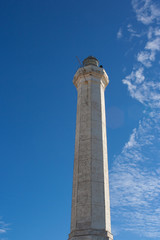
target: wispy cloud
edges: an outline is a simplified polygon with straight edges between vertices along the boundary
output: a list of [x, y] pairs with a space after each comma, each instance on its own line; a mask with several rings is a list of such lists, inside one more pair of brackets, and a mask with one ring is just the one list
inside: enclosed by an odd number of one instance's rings
[[4, 240], [5, 239], [1, 236], [4, 235], [6, 232], [7, 234], [8, 228], [8, 224], [7, 224], [3, 221], [1, 217], [0, 218], [0, 240]]
[[[160, 75], [158, 71], [154, 70], [154, 65], [158, 63], [158, 56], [160, 52], [160, 8], [154, 1], [148, 0], [132, 0], [132, 5], [138, 21], [147, 26], [148, 30], [145, 30], [146, 34], [144, 45], [137, 53], [136, 61], [130, 74], [121, 81], [127, 86], [130, 96], [144, 105], [144, 110], [142, 119], [140, 120], [137, 128], [133, 129], [132, 133], [128, 141], [124, 146], [120, 155], [116, 156], [114, 161], [114, 165], [110, 172], [111, 204], [113, 213], [112, 218], [115, 228], [117, 219], [121, 221], [118, 228], [124, 231], [133, 231], [142, 236], [148, 237], [149, 239], [160, 238], [160, 186], [160, 165], [159, 161], [160, 151], [159, 147], [160, 143]], [[129, 24], [128, 29], [131, 35], [137, 32]]]
[[156, 51], [160, 51], [160, 37], [156, 37], [156, 38], [152, 40], [147, 42], [145, 49], [150, 50], [152, 52]]
[[133, 30], [133, 26], [130, 24], [128, 24], [127, 27], [128, 32], [130, 33], [131, 37], [140, 37], [144, 34], [142, 33], [137, 33], [137, 32], [134, 28]]
[[138, 53], [137, 56], [137, 61], [141, 62], [145, 67], [151, 67], [152, 65], [152, 63], [155, 59], [155, 52], [142, 51]]
[[160, 128], [157, 122], [159, 123], [160, 119], [153, 119], [157, 113], [155, 110], [152, 114], [153, 117], [148, 118], [149, 112], [145, 112], [143, 119], [139, 121], [139, 127], [133, 130], [129, 140], [125, 145], [120, 155], [116, 157], [113, 167], [110, 174], [111, 198], [111, 204], [113, 213], [112, 218], [113, 222], [120, 218], [119, 228], [123, 231], [133, 231], [137, 230], [137, 234], [145, 236], [151, 239], [155, 237], [160, 239], [160, 231], [159, 227], [160, 221], [160, 210], [159, 206], [160, 190], [160, 168], [159, 159], [155, 159], [160, 155], [160, 151], [157, 147], [157, 141], [156, 132], [160, 133]]
[[148, 29], [148, 41], [147, 41], [143, 51], [140, 51], [137, 55], [137, 61], [138, 61], [144, 65], [146, 67], [151, 67], [153, 62], [155, 61], [156, 54], [160, 51], [160, 28], [153, 28], [153, 27]]
[[122, 31], [122, 27], [121, 29], [120, 27], [117, 33], [117, 38], [119, 39], [123, 37]]
[[150, 0], [132, 0], [132, 5], [134, 10], [136, 14], [137, 20], [141, 22], [146, 25], [153, 23], [155, 21], [159, 21], [160, 19], [160, 10], [156, 3], [154, 1]]

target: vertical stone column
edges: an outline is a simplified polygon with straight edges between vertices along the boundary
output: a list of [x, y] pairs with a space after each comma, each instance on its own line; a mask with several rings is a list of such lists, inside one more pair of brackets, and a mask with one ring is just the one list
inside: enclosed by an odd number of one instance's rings
[[73, 182], [72, 203], [71, 226], [71, 232], [69, 236], [69, 240], [112, 240], [110, 214], [109, 186], [108, 171], [107, 143], [106, 134], [105, 104], [104, 91], [109, 82], [108, 77], [104, 69], [100, 67], [97, 59], [93, 57], [89, 57], [83, 61], [83, 67], [79, 68], [74, 77], [73, 82], [77, 89], [78, 95], [76, 129], [75, 152], [74, 167]]

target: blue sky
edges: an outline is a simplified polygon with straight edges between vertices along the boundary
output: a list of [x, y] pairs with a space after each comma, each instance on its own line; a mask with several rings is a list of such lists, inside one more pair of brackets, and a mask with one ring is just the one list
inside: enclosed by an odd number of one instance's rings
[[76, 55], [81, 61], [89, 55], [97, 57], [109, 76], [110, 82], [106, 90], [106, 109], [111, 201], [112, 230], [115, 240], [149, 240], [160, 239], [160, 164], [159, 160], [160, 152], [160, 56], [160, 4], [158, 0], [128, 0], [72, 1], [31, 0], [25, 1], [13, 0], [0, 2], [0, 24], [1, 28], [0, 49], [0, 162], [0, 240], [36, 240], [67, 239], [70, 231], [71, 200], [76, 116], [76, 103], [77, 99], [76, 90], [72, 82], [73, 77], [79, 66]]

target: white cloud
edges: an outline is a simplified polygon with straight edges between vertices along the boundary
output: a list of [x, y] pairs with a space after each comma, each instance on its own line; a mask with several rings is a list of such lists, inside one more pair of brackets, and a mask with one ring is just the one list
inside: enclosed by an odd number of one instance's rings
[[[5, 223], [2, 219], [1, 217], [0, 220], [0, 237], [1, 235], [2, 234], [3, 234], [7, 232], [8, 228], [8, 224]], [[0, 238], [0, 239], [1, 239], [2, 238]]]
[[117, 33], [117, 37], [118, 39], [122, 38], [123, 34], [122, 33], [122, 28], [120, 28]]
[[[145, 113], [145, 115], [139, 123], [139, 127], [136, 129], [134, 129], [128, 142], [124, 147], [121, 154], [117, 156], [115, 160], [114, 165], [110, 173], [111, 204], [111, 208], [113, 212], [112, 220], [120, 219], [120, 223], [119, 228], [125, 231], [135, 231], [137, 228], [137, 233], [147, 237], [148, 236], [152, 239], [153, 237], [160, 238], [160, 230], [159, 226], [160, 222], [160, 210], [159, 206], [160, 192], [160, 170], [159, 161], [156, 162], [154, 158], [158, 153], [159, 149], [155, 148], [157, 139], [155, 136], [155, 132], [160, 135], [160, 127], [153, 131], [155, 125], [157, 125], [156, 121], [158, 120], [158, 124], [160, 123], [160, 119], [155, 118], [157, 112], [153, 111], [155, 112], [151, 115], [155, 117], [149, 117], [148, 113]], [[154, 159], [155, 166], [152, 164]]]
[[155, 61], [155, 57], [157, 52], [160, 51], [160, 29], [158, 28], [153, 29], [149, 28], [148, 33], [148, 39], [149, 39], [146, 44], [144, 50], [139, 52], [137, 56], [137, 61], [142, 63], [145, 67], [151, 67], [153, 62]]
[[[159, 82], [149, 81], [143, 81], [142, 83], [143, 78], [143, 74], [141, 78], [141, 72], [139, 73], [140, 70], [139, 69], [136, 71], [132, 71], [132, 73], [125, 78], [125, 79], [121, 81], [128, 86], [128, 90], [132, 98], [134, 98], [147, 107], [158, 108], [160, 107], [160, 84]], [[137, 78], [136, 74], [138, 70], [138, 72], [139, 76]], [[142, 77], [142, 81], [141, 79]]]
[[[111, 207], [113, 212], [112, 217], [113, 223], [118, 220], [118, 228], [124, 231], [131, 231], [135, 233], [135, 228], [137, 234], [147, 237], [151, 240], [155, 238], [160, 239], [160, 187], [160, 165], [159, 161], [160, 151], [159, 147], [160, 145], [160, 74], [153, 69], [154, 63], [158, 63], [157, 58], [160, 51], [160, 29], [159, 25], [160, 17], [160, 8], [151, 0], [132, 0], [132, 5], [136, 14], [137, 20], [144, 24], [149, 29], [146, 33], [146, 40], [143, 39], [144, 45], [137, 54], [136, 62], [133, 66], [132, 72], [122, 80], [123, 84], [127, 85], [128, 91], [131, 97], [135, 99], [144, 105], [145, 110], [142, 118], [139, 122], [138, 127], [133, 129], [128, 141], [124, 146], [120, 154], [115, 157], [114, 165], [111, 170], [110, 175]], [[130, 23], [128, 26], [128, 31], [132, 34], [136, 33], [136, 32]]]
[[145, 79], [144, 75], [143, 74], [144, 69], [142, 67], [140, 68], [139, 69], [135, 71], [135, 80], [136, 84], [138, 84], [142, 83]]
[[150, 24], [154, 21], [156, 20], [159, 21], [160, 17], [160, 10], [158, 6], [150, 0], [132, 0], [132, 5], [137, 17], [137, 20], [141, 22], [146, 25]]
[[130, 137], [129, 141], [126, 143], [124, 148], [126, 148], [124, 149], [130, 148], [134, 146], [137, 146], [137, 143], [135, 139], [136, 135], [136, 129], [134, 129], [133, 132]]
[[[126, 77], [126, 80], [130, 80], [128, 81], [133, 82], [137, 84], [138, 84], [142, 83], [145, 79], [144, 74], [143, 75], [144, 68], [142, 67], [139, 68], [135, 70], [135, 68], [131, 73], [131, 74]], [[134, 86], [134, 91], [136, 88], [136, 86]]]
[[140, 67], [137, 69], [133, 69], [133, 70], [130, 75], [126, 76], [126, 78], [121, 81], [128, 86], [128, 89], [130, 93], [131, 97], [136, 99], [140, 102], [144, 104], [146, 100], [147, 90], [148, 92], [145, 82], [144, 84], [145, 77], [143, 73], [144, 69], [145, 68]]
[[138, 53], [137, 57], [137, 61], [141, 62], [145, 67], [151, 67], [152, 65], [152, 63], [155, 59], [155, 52], [151, 51], [153, 52], [146, 51], [142, 51]]
[[152, 51], [160, 51], [160, 39], [158, 36], [157, 38], [151, 41], [147, 42], [147, 43], [145, 48]]
[[154, 31], [152, 27], [149, 27], [147, 35], [149, 40], [150, 39], [151, 39], [153, 35], [153, 31]]
[[130, 24], [128, 24], [127, 27], [128, 32], [132, 33], [131, 34], [131, 37], [141, 37], [142, 34], [137, 33], [136, 30], [134, 30], [132, 25]]
[[155, 36], [160, 36], [160, 28], [156, 28], [155, 31]]

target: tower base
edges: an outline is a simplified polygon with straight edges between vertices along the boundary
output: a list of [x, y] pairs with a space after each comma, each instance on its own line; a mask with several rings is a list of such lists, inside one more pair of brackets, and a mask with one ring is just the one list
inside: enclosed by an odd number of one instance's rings
[[74, 231], [69, 234], [69, 239], [67, 240], [113, 240], [113, 235], [109, 232], [104, 230], [88, 229], [86, 230], [78, 230]]

